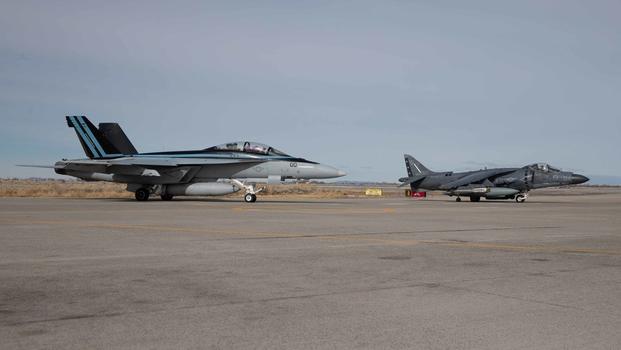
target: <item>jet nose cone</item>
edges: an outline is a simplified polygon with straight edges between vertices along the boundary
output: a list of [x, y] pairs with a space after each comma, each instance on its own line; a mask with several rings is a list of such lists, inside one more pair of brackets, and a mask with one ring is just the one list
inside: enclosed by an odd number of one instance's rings
[[340, 177], [347, 175], [345, 172], [336, 168], [327, 165], [314, 163], [300, 163], [297, 167], [297, 177], [307, 179], [326, 179]]
[[581, 184], [586, 182], [589, 181], [589, 178], [585, 176], [578, 174], [572, 174], [571, 179], [571, 184]]
[[338, 169], [331, 166], [324, 165], [320, 165], [318, 169], [319, 171], [318, 177], [323, 178], [333, 178], [345, 176], [347, 174], [343, 171]]

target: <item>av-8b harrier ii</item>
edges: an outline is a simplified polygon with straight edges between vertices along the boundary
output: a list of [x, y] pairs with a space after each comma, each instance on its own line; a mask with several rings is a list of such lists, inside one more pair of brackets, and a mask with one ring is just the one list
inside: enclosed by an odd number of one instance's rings
[[443, 190], [448, 196], [456, 196], [456, 201], [461, 201], [461, 196], [468, 196], [472, 202], [478, 202], [482, 197], [488, 199], [514, 199], [518, 202], [524, 202], [530, 190], [539, 188], [580, 184], [590, 180], [585, 176], [559, 170], [545, 163], [540, 163], [529, 165], [519, 168], [500, 168], [463, 172], [435, 172], [428, 169], [411, 155], [404, 154], [408, 177], [399, 179], [403, 186], [409, 185], [414, 192], [420, 189], [431, 190]]
[[101, 123], [97, 129], [85, 116], [66, 116], [68, 127], [74, 128], [84, 150], [89, 159], [63, 160], [56, 163], [54, 167], [56, 173], [73, 176], [88, 181], [107, 181], [127, 184], [127, 190], [135, 193], [135, 198], [139, 201], [147, 201], [152, 194], [160, 195], [163, 200], [171, 200], [175, 196], [213, 196], [230, 194], [241, 190], [245, 192], [244, 198], [245, 202], [256, 202], [256, 195], [261, 189], [255, 191], [255, 184], [264, 182], [275, 183], [291, 179], [295, 180], [324, 179], [345, 176], [344, 172], [332, 167], [301, 158], [291, 156], [270, 146], [253, 142], [233, 142], [198, 150], [145, 153], [138, 153], [118, 124], [114, 123]]

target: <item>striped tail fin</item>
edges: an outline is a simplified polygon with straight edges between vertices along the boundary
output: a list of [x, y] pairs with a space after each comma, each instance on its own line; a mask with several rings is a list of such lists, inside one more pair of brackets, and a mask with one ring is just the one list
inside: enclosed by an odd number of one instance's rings
[[66, 119], [68, 126], [74, 129], [87, 156], [92, 159], [95, 158], [104, 158], [112, 156], [117, 156], [122, 153], [84, 116], [67, 116]]

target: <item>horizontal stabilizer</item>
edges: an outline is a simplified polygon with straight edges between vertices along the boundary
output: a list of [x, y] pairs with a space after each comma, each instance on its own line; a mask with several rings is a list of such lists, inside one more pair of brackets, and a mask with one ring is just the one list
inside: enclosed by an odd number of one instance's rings
[[412, 187], [417, 188], [420, 183], [427, 177], [425, 176], [412, 176], [414, 177], [402, 178], [398, 180], [403, 183], [398, 186], [400, 187], [404, 187], [409, 185]]

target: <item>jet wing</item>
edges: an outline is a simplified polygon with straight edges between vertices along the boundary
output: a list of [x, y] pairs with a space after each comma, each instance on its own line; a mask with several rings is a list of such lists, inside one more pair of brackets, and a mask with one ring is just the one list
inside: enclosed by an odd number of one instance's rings
[[264, 162], [264, 160], [258, 159], [229, 159], [205, 158], [143, 157], [120, 157], [122, 158], [65, 160], [56, 163], [54, 169], [63, 169], [93, 173], [97, 173], [112, 174], [122, 176], [155, 177], [171, 182], [189, 182], [203, 166], [233, 164], [243, 164], [250, 166]]
[[227, 164], [250, 163], [261, 163], [265, 160], [257, 159], [233, 159], [201, 158], [184, 158], [162, 157], [121, 157], [123, 158], [103, 159], [93, 159], [67, 160], [65, 163], [79, 165], [93, 165], [116, 166], [122, 166], [161, 167], [194, 166]]
[[471, 184], [478, 183], [490, 178], [495, 177], [501, 176], [515, 171], [515, 169], [490, 169], [488, 170], [484, 170], [478, 171], [451, 182], [441, 185], [439, 189], [447, 190], [464, 186]]

